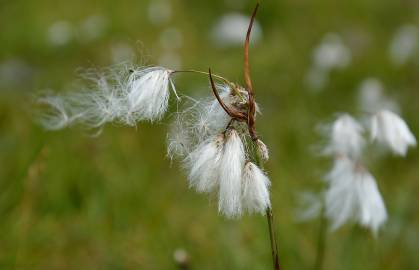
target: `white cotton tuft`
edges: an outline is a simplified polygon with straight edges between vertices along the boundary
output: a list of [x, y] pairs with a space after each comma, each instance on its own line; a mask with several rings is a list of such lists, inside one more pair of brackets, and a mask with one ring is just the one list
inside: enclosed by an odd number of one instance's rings
[[48, 96], [44, 97], [38, 98], [37, 103], [48, 106], [48, 109], [43, 112], [39, 120], [40, 124], [47, 130], [58, 130], [63, 128], [67, 126], [71, 121], [67, 111], [67, 105], [65, 104], [65, 100], [59, 97]]
[[270, 201], [269, 190], [270, 182], [269, 178], [265, 175], [263, 171], [254, 164], [252, 162], [248, 162], [244, 167], [243, 176], [243, 186], [242, 201], [243, 209], [248, 211], [250, 213], [257, 213], [264, 214], [267, 208], [270, 207]]
[[386, 110], [383, 110], [376, 113], [371, 119], [371, 138], [378, 141], [383, 144], [387, 146], [396, 154], [401, 156], [405, 156], [407, 152], [408, 146], [416, 146], [416, 139], [403, 119], [394, 113]]
[[[204, 136], [216, 134], [220, 132], [225, 129], [227, 125], [231, 118], [224, 110], [216, 99], [213, 98], [209, 101], [205, 101], [200, 103], [196, 111], [196, 115], [195, 128], [196, 132]], [[217, 85], [220, 97], [227, 106], [232, 106], [235, 100], [231, 92], [231, 88], [227, 85], [223, 84], [221, 85]]]
[[336, 155], [340, 155], [349, 156], [355, 158], [359, 157], [365, 144], [362, 134], [364, 131], [363, 127], [353, 118], [349, 114], [345, 114], [338, 117], [331, 126], [330, 135], [330, 141], [324, 152], [327, 154]]
[[335, 230], [344, 224], [350, 221], [354, 221], [366, 227], [370, 228], [376, 234], [381, 225], [386, 221], [387, 216], [386, 209], [373, 177], [366, 171], [358, 166], [352, 161], [346, 158], [340, 158], [335, 161], [334, 167], [327, 177], [329, 183], [329, 187], [325, 194], [326, 212], [326, 216], [331, 222], [331, 229]]
[[161, 118], [167, 109], [169, 94], [169, 84], [173, 84], [170, 78], [171, 71], [163, 68], [157, 67], [144, 68], [131, 72], [127, 65], [123, 64], [99, 71], [92, 71], [82, 75], [89, 82], [81, 86], [82, 90], [75, 92], [71, 92], [65, 95], [55, 96], [47, 95], [36, 99], [39, 104], [48, 106], [49, 107], [41, 112], [39, 121], [46, 129], [55, 130], [60, 129], [73, 124], [79, 124], [91, 128], [100, 128], [105, 124], [111, 122], [122, 123], [131, 126], [135, 125], [137, 121], [144, 120], [149, 120], [153, 121]]
[[188, 175], [189, 185], [194, 188], [199, 192], [210, 192], [214, 190], [218, 184], [219, 174], [219, 170], [221, 159], [223, 153], [224, 135], [220, 134], [205, 141], [198, 145], [195, 150], [186, 157], [184, 161], [184, 167], [189, 171]]
[[358, 221], [362, 226], [371, 228], [375, 235], [380, 227], [387, 219], [387, 214], [386, 210], [385, 205], [382, 198], [377, 186], [376, 181], [372, 175], [365, 171], [357, 172], [355, 184], [356, 190], [360, 204], [360, 210], [359, 214]]
[[347, 67], [350, 63], [352, 58], [350, 49], [345, 45], [341, 37], [337, 34], [333, 33], [328, 33], [323, 39], [321, 43], [317, 46], [313, 52], [313, 58], [315, 66], [324, 70], [341, 69]]
[[132, 117], [133, 122], [138, 119], [143, 120], [148, 120], [153, 121], [161, 119], [166, 111], [168, 106], [170, 77], [171, 71], [167, 69], [159, 67], [152, 67], [148, 68], [133, 71], [128, 80], [127, 87], [128, 114], [127, 117]]
[[256, 141], [257, 149], [258, 153], [262, 160], [264, 161], [268, 161], [269, 159], [269, 151], [265, 143], [259, 139]]
[[230, 128], [226, 133], [224, 148], [220, 162], [219, 173], [219, 212], [228, 217], [233, 217], [240, 216], [242, 212], [241, 198], [242, 186], [242, 175], [245, 157], [244, 147], [239, 135], [236, 130]]

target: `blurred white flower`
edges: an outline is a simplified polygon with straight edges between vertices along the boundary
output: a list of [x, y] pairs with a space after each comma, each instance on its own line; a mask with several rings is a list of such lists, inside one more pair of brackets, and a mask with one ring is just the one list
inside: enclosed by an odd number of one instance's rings
[[332, 33], [330, 33], [325, 36], [320, 44], [314, 49], [313, 54], [313, 58], [315, 66], [325, 70], [340, 69], [347, 67], [351, 61], [351, 53], [350, 49], [346, 46], [339, 35]]
[[322, 206], [322, 200], [319, 195], [312, 192], [309, 192], [305, 191], [307, 192], [302, 192], [298, 194], [297, 198], [299, 206], [299, 207], [295, 213], [295, 217], [297, 221], [302, 222], [306, 221], [311, 220], [317, 217], [321, 214]]
[[347, 114], [343, 114], [337, 118], [329, 128], [330, 132], [329, 137], [330, 137], [330, 141], [325, 150], [325, 154], [336, 156], [342, 155], [357, 159], [361, 155], [365, 142], [363, 136], [364, 128], [353, 118]]
[[[242, 33], [246, 33], [249, 24], [250, 18], [246, 16], [239, 13], [230, 13], [222, 16], [217, 22], [214, 26], [211, 33], [211, 37], [216, 46], [223, 47], [242, 46], [245, 40], [245, 35]], [[262, 30], [260, 25], [256, 20], [253, 26], [251, 38], [251, 42], [254, 43], [258, 41], [262, 38]]]
[[417, 26], [413, 25], [405, 25], [400, 27], [394, 36], [390, 44], [389, 51], [389, 55], [391, 60], [394, 64], [399, 66], [404, 64], [408, 62], [413, 56], [415, 52], [418, 48], [419, 42], [419, 30]]
[[248, 211], [250, 213], [257, 213], [264, 214], [267, 208], [270, 207], [270, 199], [269, 192], [270, 180], [264, 173], [261, 169], [251, 162], [247, 162], [244, 168], [243, 173], [243, 188], [242, 201], [243, 209]]
[[174, 251], [173, 256], [174, 261], [183, 269], [187, 269], [186, 267], [188, 266], [189, 262], [189, 255], [187, 251], [181, 248], [179, 248]]
[[331, 222], [331, 229], [335, 230], [344, 224], [350, 221], [354, 221], [365, 227], [369, 228], [376, 234], [381, 225], [387, 220], [387, 214], [384, 203], [377, 187], [374, 177], [364, 169], [349, 159], [343, 157], [336, 159], [332, 170], [327, 177], [329, 187], [325, 195], [326, 215]]
[[112, 62], [115, 63], [128, 62], [132, 62], [135, 58], [135, 53], [133, 48], [128, 44], [121, 42], [112, 45], [110, 54]]
[[34, 72], [32, 67], [24, 61], [20, 59], [16, 58], [11, 58], [0, 62], [0, 90], [9, 90], [18, 88], [24, 90], [31, 89], [30, 85], [32, 84]]
[[219, 171], [220, 175], [219, 182], [220, 185], [219, 190], [219, 212], [228, 217], [236, 217], [241, 215], [242, 211], [242, 178], [245, 159], [245, 153], [243, 144], [237, 131], [233, 129], [229, 129], [226, 133], [225, 143], [220, 163], [220, 167]]
[[324, 89], [328, 83], [329, 81], [329, 72], [323, 69], [324, 68], [315, 67], [311, 67], [307, 73], [305, 78], [305, 82], [309, 88], [310, 89], [314, 92], [318, 92]]
[[382, 110], [373, 115], [371, 119], [371, 138], [380, 142], [388, 147], [396, 154], [401, 156], [405, 156], [407, 152], [408, 146], [416, 146], [416, 139], [403, 119], [394, 113], [386, 110]]
[[148, 17], [150, 22], [155, 25], [161, 25], [168, 22], [171, 18], [172, 14], [172, 8], [169, 0], [152, 0], [154, 1], [150, 1], [150, 3], [148, 7]]
[[48, 41], [54, 46], [60, 46], [65, 45], [71, 41], [74, 37], [75, 33], [75, 30], [73, 26], [70, 22], [64, 21], [58, 21], [56, 22], [55, 22], [49, 27], [48, 32]]
[[81, 25], [81, 38], [85, 41], [90, 41], [95, 40], [101, 37], [102, 37], [106, 30], [107, 24], [107, 18], [102, 15], [91, 15], [84, 20]]
[[183, 37], [182, 33], [178, 28], [174, 27], [171, 27], [166, 29], [160, 34], [159, 41], [161, 47], [166, 50], [173, 50], [181, 48], [183, 44]]
[[367, 78], [361, 82], [359, 87], [358, 102], [360, 108], [364, 111], [370, 113], [374, 113], [378, 111], [383, 109], [387, 109], [393, 111], [399, 111], [399, 107], [397, 103], [390, 99], [384, 96], [384, 87], [383, 83], [379, 80], [375, 78]]

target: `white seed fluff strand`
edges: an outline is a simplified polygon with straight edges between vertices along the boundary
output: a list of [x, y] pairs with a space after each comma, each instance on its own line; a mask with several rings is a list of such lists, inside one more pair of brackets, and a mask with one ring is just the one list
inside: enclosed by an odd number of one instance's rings
[[243, 175], [243, 186], [242, 201], [243, 209], [251, 213], [259, 213], [263, 215], [268, 207], [270, 207], [270, 198], [269, 194], [270, 180], [260, 168], [251, 162], [247, 162], [244, 168]]
[[244, 168], [245, 156], [244, 147], [239, 135], [236, 130], [232, 129], [226, 131], [226, 137], [223, 151], [220, 163], [219, 174], [219, 212], [228, 217], [236, 217], [242, 215], [242, 208], [241, 201], [243, 166]]

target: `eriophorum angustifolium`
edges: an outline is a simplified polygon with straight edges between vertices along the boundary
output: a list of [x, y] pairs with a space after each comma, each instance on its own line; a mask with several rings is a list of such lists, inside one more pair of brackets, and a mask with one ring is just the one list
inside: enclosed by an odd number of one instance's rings
[[[135, 127], [140, 121], [160, 122], [168, 110], [170, 96], [175, 96], [178, 110], [173, 113], [173, 123], [167, 137], [168, 147], [168, 157], [179, 158], [186, 173], [190, 187], [201, 193], [215, 193], [218, 197], [218, 212], [229, 218], [239, 217], [245, 213], [258, 213], [267, 216], [271, 241], [272, 254], [275, 269], [279, 269], [279, 261], [272, 224], [273, 220], [269, 192], [270, 180], [262, 168], [263, 162], [269, 160], [268, 148], [258, 137], [255, 127], [255, 121], [259, 108], [255, 101], [250, 75], [248, 55], [251, 30], [257, 10], [257, 6], [251, 18], [244, 45], [244, 73], [245, 87], [232, 82], [221, 76], [208, 72], [193, 70], [175, 70], [158, 66], [136, 67], [132, 65], [121, 64], [89, 76], [91, 83], [82, 90], [60, 96], [52, 95], [44, 95], [38, 98], [38, 102], [47, 106], [39, 120], [46, 129], [55, 130], [78, 124], [95, 129], [99, 129], [108, 123], [117, 123]], [[173, 79], [174, 75], [187, 73], [209, 76], [212, 96], [198, 100], [177, 93]], [[174, 95], [170, 95], [171, 89]]]
[[385, 109], [382, 97], [368, 100], [371, 105], [361, 121], [354, 118], [348, 114], [340, 114], [334, 122], [327, 126], [326, 131], [328, 142], [322, 153], [333, 158], [333, 165], [330, 171], [325, 177], [328, 187], [324, 195], [325, 216], [331, 221], [331, 229], [335, 230], [349, 221], [353, 221], [372, 230], [373, 234], [377, 234], [379, 229], [387, 219], [387, 213], [384, 201], [380, 193], [375, 179], [364, 164], [366, 147], [373, 147], [378, 144], [383, 146], [396, 155], [405, 156], [408, 148], [416, 145], [416, 140], [404, 120], [395, 113]]
[[171, 77], [172, 70], [161, 67], [140, 67], [133, 69], [125, 64], [120, 64], [89, 76], [90, 83], [84, 86], [83, 91], [73, 92], [63, 96], [46, 95], [39, 97], [37, 101], [48, 106], [48, 110], [44, 110], [42, 115], [39, 120], [42, 125], [47, 129], [54, 130], [61, 129], [70, 125], [79, 124], [92, 128], [99, 128], [110, 122], [116, 122], [125, 124], [133, 127], [138, 121], [146, 120], [154, 122], [161, 119], [166, 111], [170, 94], [169, 89], [171, 84], [172, 90], [176, 93]]

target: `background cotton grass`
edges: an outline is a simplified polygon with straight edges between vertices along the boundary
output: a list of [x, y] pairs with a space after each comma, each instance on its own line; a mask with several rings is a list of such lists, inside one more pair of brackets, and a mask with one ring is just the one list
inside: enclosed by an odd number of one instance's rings
[[370, 79], [362, 84], [361, 91], [361, 106], [368, 104], [365, 109], [367, 113], [362, 120], [358, 120], [347, 114], [341, 114], [325, 129], [328, 142], [324, 148], [323, 153], [333, 158], [333, 166], [325, 178], [328, 187], [324, 195], [324, 213], [331, 223], [331, 229], [335, 230], [347, 222], [355, 222], [362, 226], [369, 228], [375, 235], [387, 219], [387, 211], [375, 179], [364, 164], [366, 161], [365, 156], [366, 146], [372, 147], [375, 140], [386, 146], [395, 154], [405, 156], [408, 148], [416, 145], [416, 140], [404, 120], [394, 113], [384, 109], [380, 109], [381, 106], [387, 106], [388, 102], [381, 102], [387, 98], [382, 96], [382, 88], [378, 81]]
[[[1, 33], [0, 67], [0, 221], [0, 263], [3, 268], [29, 267], [47, 269], [99, 268], [170, 269], [177, 267], [171, 255], [180, 247], [188, 251], [190, 268], [233, 269], [268, 269], [272, 266], [266, 253], [266, 224], [263, 216], [253, 215], [230, 221], [217, 213], [218, 197], [216, 192], [209, 196], [188, 188], [187, 172], [180, 168], [181, 158], [166, 159], [164, 140], [178, 110], [175, 96], [170, 92], [168, 113], [158, 122], [139, 121], [134, 128], [113, 122], [106, 124], [100, 135], [93, 138], [89, 135], [96, 131], [68, 128], [55, 132], [47, 132], [33, 122], [33, 112], [29, 106], [30, 97], [39, 90], [48, 89], [59, 95], [83, 89], [71, 85], [78, 67], [102, 67], [128, 60], [175, 69], [179, 68], [159, 61], [165, 50], [160, 43], [160, 34], [170, 27], [176, 27], [183, 35], [183, 47], [169, 51], [181, 56], [183, 68], [207, 69], [209, 65], [217, 72], [234, 81], [242, 81], [242, 52], [239, 46], [221, 50], [210, 41], [209, 35], [218, 17], [234, 11], [246, 15], [254, 3], [238, 0], [188, 1], [169, 1], [171, 12], [170, 20], [154, 25], [149, 19], [147, 7], [156, 0], [110, 2], [90, 1], [81, 5], [79, 1], [65, 1], [57, 5], [48, 0], [7, 1], [0, 9]], [[271, 204], [275, 212], [284, 269], [312, 269], [317, 248], [319, 219], [306, 223], [295, 223], [291, 211], [297, 201], [294, 194], [307, 189], [315, 192], [319, 198], [327, 184], [320, 181], [332, 165], [331, 160], [313, 156], [311, 146], [320, 140], [313, 127], [320, 122], [333, 122], [334, 112], [346, 112], [359, 121], [364, 115], [356, 104], [357, 87], [366, 77], [378, 79], [384, 87], [383, 95], [399, 101], [400, 109], [396, 113], [403, 118], [414, 135], [418, 135], [419, 95], [418, 67], [416, 56], [400, 67], [394, 66], [387, 54], [393, 34], [406, 23], [417, 25], [418, 6], [415, 1], [339, 1], [339, 8], [329, 0], [316, 5], [309, 1], [263, 1], [258, 20], [264, 36], [251, 51], [252, 77], [256, 87], [256, 98], [262, 109], [257, 125], [259, 133], [270, 149], [270, 159], [264, 169], [271, 181]], [[326, 233], [327, 241], [323, 269], [419, 269], [419, 230], [417, 185], [419, 172], [419, 148], [409, 148], [405, 159], [394, 156], [379, 143], [369, 144], [370, 134], [366, 131], [367, 148], [363, 155], [364, 164], [376, 179], [387, 209], [388, 219], [375, 239], [368, 230], [356, 225], [346, 225], [331, 235]], [[302, 78], [310, 67], [312, 50], [328, 32], [339, 33], [345, 44], [351, 48], [352, 62], [346, 69], [332, 72], [324, 90], [315, 94], [305, 89]], [[67, 46], [51, 46], [47, 40], [48, 27], [57, 21], [70, 21], [78, 34], [86, 19], [95, 14], [104, 16], [108, 22], [105, 33], [94, 41], [80, 42], [77, 35]], [[174, 76], [177, 92], [185, 103], [187, 94], [197, 100], [211, 98], [206, 77], [179, 75]], [[29, 168], [43, 168], [36, 178], [32, 170], [28, 178]], [[23, 63], [26, 69], [16, 68], [15, 62]], [[44, 149], [45, 156], [38, 159], [40, 148]]]
[[352, 54], [349, 48], [345, 44], [341, 36], [336, 33], [327, 33], [316, 47], [312, 50], [312, 64], [306, 75], [305, 80], [310, 89], [317, 91], [321, 90], [326, 86], [329, 81], [330, 73], [334, 70], [343, 70], [350, 65], [352, 58]]

